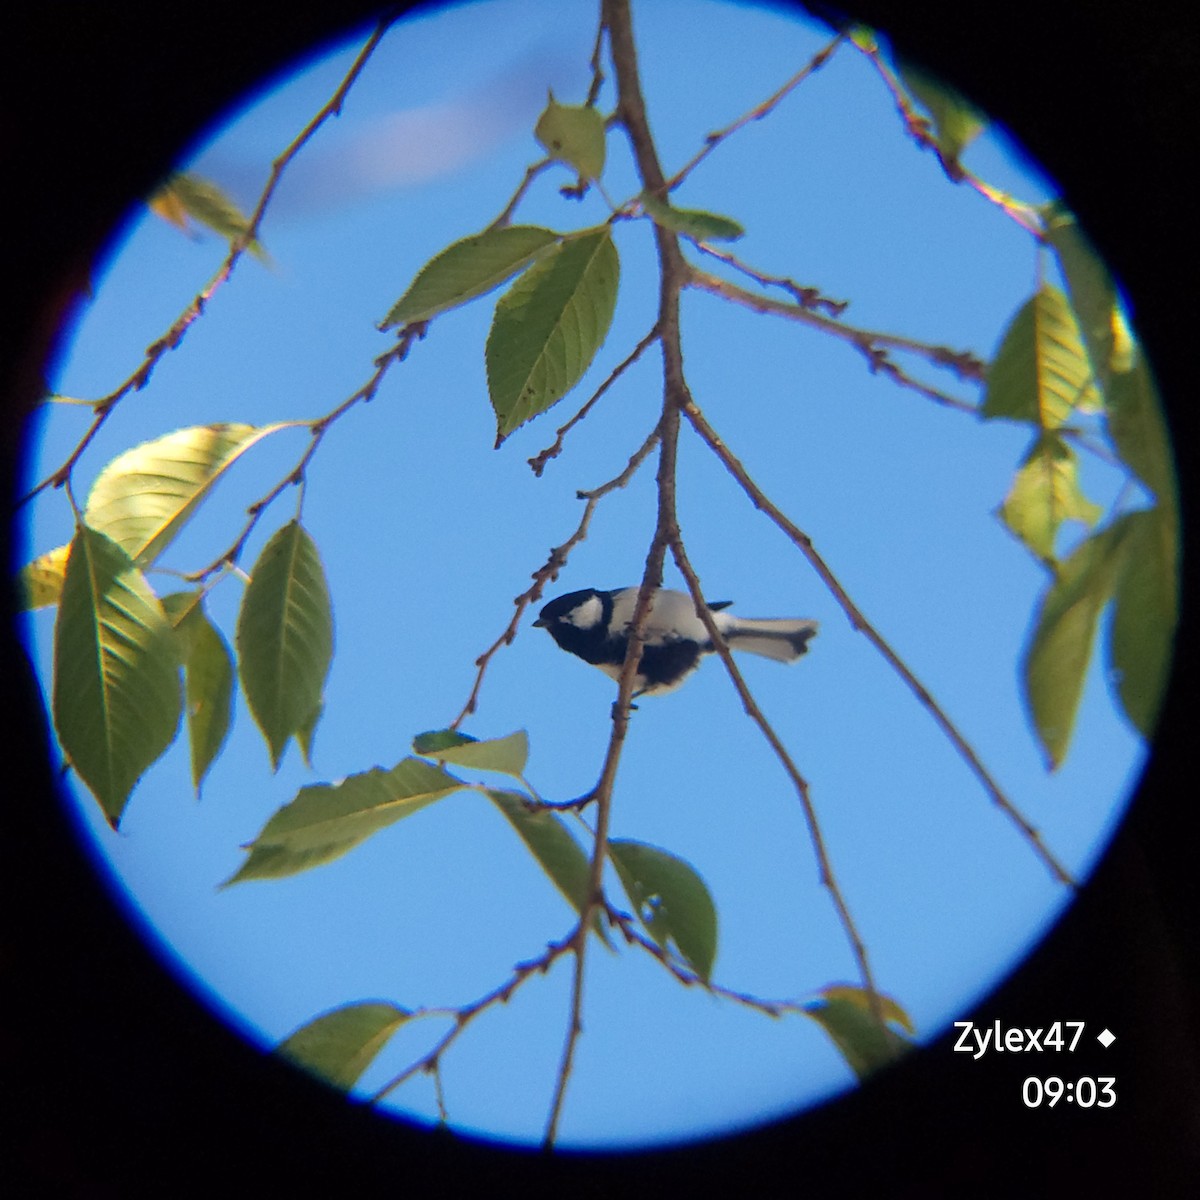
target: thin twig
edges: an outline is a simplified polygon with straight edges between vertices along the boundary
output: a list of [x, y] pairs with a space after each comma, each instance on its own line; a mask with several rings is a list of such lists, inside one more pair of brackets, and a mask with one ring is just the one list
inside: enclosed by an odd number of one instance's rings
[[775, 314], [822, 331], [849, 343], [865, 357], [873, 371], [881, 371], [903, 386], [913, 389], [942, 405], [978, 416], [978, 406], [915, 380], [891, 360], [884, 347], [891, 347], [921, 356], [934, 365], [955, 370], [959, 374], [974, 378], [982, 376], [982, 366], [973, 355], [894, 334], [860, 328], [810, 311], [800, 305], [749, 291], [732, 282], [692, 268], [689, 278], [690, 285], [761, 312]]
[[584, 105], [591, 108], [596, 105], [605, 77], [603, 70], [602, 55], [604, 38], [607, 30], [606, 22], [602, 12], [598, 25], [590, 65], [592, 73], [592, 78]]
[[526, 608], [541, 597], [546, 583], [556, 579], [574, 547], [585, 539], [597, 504], [606, 495], [627, 485], [642, 463], [658, 442], [659, 433], [657, 424], [619, 474], [594, 490], [577, 493], [579, 499], [586, 501], [583, 513], [576, 529], [565, 542], [551, 549], [547, 561], [532, 574], [533, 585], [513, 600], [514, 612], [507, 627], [475, 661], [477, 672], [469, 697], [449, 728], [457, 729], [465, 719], [476, 711], [483, 680], [491, 660], [500, 649], [514, 641]]
[[811, 1016], [804, 1002], [793, 1000], [778, 1000], [761, 997], [704, 979], [691, 968], [681, 963], [667, 950], [637, 929], [634, 917], [606, 904], [606, 914], [610, 922], [620, 930], [627, 943], [638, 946], [657, 960], [684, 986], [699, 986], [711, 994], [755, 1010], [769, 1017], [777, 1018], [788, 1012]]
[[409, 1014], [409, 1019], [433, 1016], [453, 1017], [454, 1024], [434, 1045], [429, 1051], [400, 1072], [369, 1097], [369, 1103], [377, 1104], [415, 1074], [435, 1069], [442, 1055], [476, 1017], [495, 1005], [507, 1002], [521, 985], [536, 974], [545, 974], [557, 959], [570, 951], [573, 945], [574, 930], [564, 938], [549, 944], [545, 952], [535, 959], [517, 964], [506, 981], [473, 1002], [459, 1008], [426, 1008], [416, 1010]]
[[215, 274], [161, 337], [146, 348], [142, 362], [132, 374], [111, 393], [94, 402], [94, 418], [74, 449], [62, 464], [20, 499], [17, 508], [48, 488], [61, 487], [116, 406], [127, 394], [145, 387], [160, 359], [180, 345], [188, 329], [203, 312], [208, 302], [222, 284], [228, 280], [247, 248], [256, 243], [267, 208], [286, 168], [325, 121], [339, 113], [347, 95], [387, 30], [402, 14], [395, 12], [382, 18], [331, 97], [272, 164], [271, 172], [244, 230], [231, 241], [228, 253]]
[[929, 121], [915, 112], [900, 81], [885, 62], [878, 48], [857, 47], [870, 60], [890, 94], [909, 134], [923, 147], [934, 154], [948, 179], [955, 183], [965, 183], [998, 208], [1041, 243], [1045, 240], [1045, 230], [1039, 215], [1033, 207], [986, 183], [957, 160], [946, 157], [931, 131]]
[[905, 683], [928, 712], [974, 774], [995, 805], [1008, 817], [1057, 880], [1074, 888], [1077, 883], [1045, 844], [1039, 832], [1006, 795], [965, 737], [904, 661], [863, 614], [804, 533], [769, 500], [714, 430], [697, 406], [692, 401], [684, 409], [684, 415], [737, 481], [755, 506], [766, 514], [803, 554], [834, 596], [855, 630], [863, 633]]
[[840, 34], [827, 45], [816, 53], [806, 65], [769, 97], [723, 128], [706, 135], [704, 146], [678, 171], [666, 181], [663, 194], [676, 189], [684, 180], [718, 145], [745, 126], [768, 115], [801, 83], [826, 63], [845, 39], [845, 35]]
[[535, 475], [541, 477], [547, 462], [561, 453], [565, 436], [574, 426], [583, 420], [602, 396], [616, 381], [641, 355], [650, 344], [658, 338], [658, 323], [643, 337], [626, 358], [615, 367], [584, 404], [565, 424], [557, 429], [554, 443], [540, 452], [528, 461]]
[[677, 532], [670, 546], [673, 558], [686, 581], [698, 614], [742, 702], [745, 712], [758, 727], [791, 781], [801, 805], [813, 850], [817, 860], [820, 882], [828, 891], [848, 942], [854, 955], [872, 1014], [879, 1026], [886, 1029], [886, 1021], [865, 945], [836, 878], [808, 785], [782, 741], [759, 707], [743, 677], [722, 634], [713, 619], [698, 579]]
[[550, 157], [546, 157], [536, 161], [528, 166], [523, 177], [516, 190], [499, 215], [489, 224], [488, 229], [494, 229], [509, 224], [516, 208], [537, 176], [550, 167], [555, 160]]
[[738, 257], [707, 242], [689, 239], [700, 251], [725, 263], [763, 286], [773, 286], [786, 290], [803, 309], [810, 311], [823, 309], [833, 317], [841, 317], [849, 305], [848, 301], [828, 299], [815, 287], [798, 284], [789, 277], [763, 273], [743, 262]]
[[336, 421], [358, 403], [372, 400], [389, 368], [395, 363], [405, 359], [413, 342], [424, 335], [427, 323], [419, 322], [405, 327], [392, 348], [375, 360], [375, 371], [364, 384], [327, 414], [308, 423], [312, 439], [292, 469], [266, 493], [248, 506], [246, 522], [230, 546], [205, 567], [184, 576], [189, 582], [200, 582], [220, 569], [235, 565], [255, 527], [268, 507], [288, 488], [303, 484], [308, 465], [329, 429]]

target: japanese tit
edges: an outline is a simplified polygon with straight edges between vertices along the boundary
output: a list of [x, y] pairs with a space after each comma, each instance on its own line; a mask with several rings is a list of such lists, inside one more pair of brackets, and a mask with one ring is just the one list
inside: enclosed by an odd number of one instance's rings
[[[616, 680], [620, 675], [628, 647], [628, 634], [640, 588], [635, 586], [609, 591], [586, 588], [556, 598], [543, 607], [534, 625], [547, 630], [561, 648], [596, 666]], [[715, 649], [690, 595], [671, 589], [656, 589], [644, 631], [645, 642], [635, 682], [635, 696], [667, 693], [680, 685], [698, 665], [702, 657]], [[725, 601], [708, 605], [714, 623], [731, 649], [751, 652], [782, 662], [792, 662], [803, 655], [819, 624], [810, 619], [747, 619], [723, 611], [733, 602]]]

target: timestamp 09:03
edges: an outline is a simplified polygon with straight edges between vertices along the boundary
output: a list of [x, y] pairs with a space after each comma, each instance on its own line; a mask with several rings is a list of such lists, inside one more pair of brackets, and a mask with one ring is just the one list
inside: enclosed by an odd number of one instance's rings
[[1025, 1079], [1022, 1086], [1022, 1100], [1027, 1108], [1037, 1108], [1045, 1104], [1051, 1108], [1063, 1100], [1083, 1108], [1109, 1108], [1116, 1104], [1115, 1077], [1081, 1077], [1074, 1081], [1065, 1081], [1058, 1077], [1048, 1077], [1044, 1080], [1034, 1076]]

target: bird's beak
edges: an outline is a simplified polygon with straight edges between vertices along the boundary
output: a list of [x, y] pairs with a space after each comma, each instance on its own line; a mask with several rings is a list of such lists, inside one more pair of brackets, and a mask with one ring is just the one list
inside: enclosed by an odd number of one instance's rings
[[543, 628], [547, 628], [547, 622], [542, 618], [540, 617], [533, 622], [532, 623], [533, 627]]

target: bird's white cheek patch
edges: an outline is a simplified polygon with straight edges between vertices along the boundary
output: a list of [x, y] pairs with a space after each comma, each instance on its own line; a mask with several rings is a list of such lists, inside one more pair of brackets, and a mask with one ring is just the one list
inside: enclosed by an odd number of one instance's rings
[[582, 603], [567, 615], [566, 621], [580, 629], [591, 629], [601, 621], [603, 614], [603, 607], [599, 598], [593, 596]]

